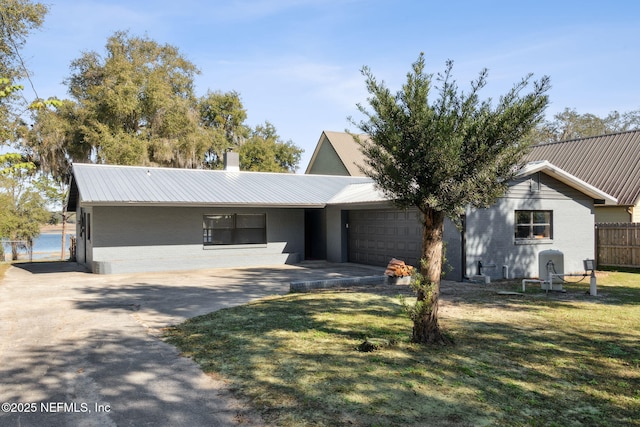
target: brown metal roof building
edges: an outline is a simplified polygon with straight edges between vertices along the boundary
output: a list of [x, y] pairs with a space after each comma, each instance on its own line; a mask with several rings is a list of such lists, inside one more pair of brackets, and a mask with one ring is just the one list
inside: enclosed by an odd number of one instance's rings
[[596, 222], [640, 222], [640, 130], [624, 132], [538, 145], [524, 158], [525, 162], [546, 160], [582, 180], [618, 199], [618, 207], [596, 207]]

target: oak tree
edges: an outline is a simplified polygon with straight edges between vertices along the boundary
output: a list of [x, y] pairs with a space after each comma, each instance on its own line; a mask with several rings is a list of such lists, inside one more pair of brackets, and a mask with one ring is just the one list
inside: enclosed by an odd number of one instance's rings
[[251, 131], [249, 138], [239, 147], [240, 166], [242, 170], [274, 172], [295, 172], [303, 150], [297, 147], [290, 141], [285, 142], [281, 140], [275, 128], [268, 120], [264, 125], [257, 125], [255, 129]]
[[223, 166], [223, 154], [230, 149], [236, 149], [248, 138], [250, 130], [244, 123], [247, 117], [247, 113], [241, 101], [240, 94], [234, 91], [224, 93], [219, 91], [208, 91], [206, 95], [199, 99], [199, 106], [201, 122], [207, 131], [210, 139], [205, 156], [204, 163], [207, 168], [217, 169]]
[[106, 53], [103, 57], [95, 52], [86, 52], [78, 59], [72, 62], [72, 75], [67, 81], [69, 92], [82, 109], [84, 117], [81, 127], [82, 138], [91, 145], [99, 162], [117, 164], [152, 164], [182, 167], [195, 167], [206, 148], [206, 135], [199, 130], [199, 118], [193, 86], [194, 76], [199, 72], [196, 66], [182, 56], [176, 46], [162, 45], [145, 37], [130, 36], [127, 32], [117, 32], [107, 40]]
[[363, 141], [354, 135], [366, 157], [366, 164], [362, 169], [397, 206], [402, 208], [415, 207], [419, 210], [423, 226], [421, 266], [412, 283], [417, 294], [416, 304], [409, 309], [413, 322], [412, 341], [420, 343], [445, 343], [449, 340], [441, 331], [438, 320], [438, 309], [443, 256], [443, 232], [445, 216], [459, 223], [467, 207], [487, 207], [506, 191], [509, 180], [517, 173], [517, 167], [529, 146], [523, 137], [542, 119], [548, 101], [549, 77], [534, 82], [531, 92], [523, 93], [531, 84], [531, 75], [524, 78], [496, 102], [489, 99], [480, 101], [480, 91], [486, 84], [488, 72], [483, 70], [467, 92], [460, 91], [452, 75], [453, 62], [448, 60], [444, 73], [435, 76], [426, 73], [424, 55], [420, 54], [401, 89], [394, 96], [384, 83], [377, 80], [367, 66], [362, 69], [369, 95], [369, 108], [358, 103], [358, 109], [366, 118], [358, 122], [350, 121], [371, 138]]
[[[40, 234], [40, 225], [46, 222], [50, 215], [46, 208], [46, 202], [37, 189], [31, 184], [35, 170], [35, 165], [25, 159], [21, 155], [9, 153], [0, 156], [0, 237], [7, 239], [10, 243], [13, 261], [18, 258], [18, 250], [21, 244], [31, 249], [34, 238]], [[4, 261], [4, 254], [0, 244], [0, 261]]]
[[[294, 145], [269, 136], [261, 140], [262, 128], [252, 129], [245, 124], [247, 113], [237, 92], [208, 91], [204, 97], [196, 98], [194, 90], [194, 76], [199, 73], [195, 65], [183, 57], [177, 48], [168, 44], [162, 45], [150, 39], [132, 36], [126, 32], [117, 32], [107, 40], [105, 55], [88, 51], [72, 63], [72, 74], [66, 81], [73, 99], [58, 102], [55, 109], [40, 110], [27, 142], [34, 157], [40, 159], [42, 165], [58, 177], [68, 171], [69, 160], [77, 162], [95, 161], [101, 163], [132, 165], [155, 165], [173, 167], [221, 169], [223, 152], [231, 149], [245, 152], [257, 142], [269, 147], [273, 156], [260, 163], [249, 163], [242, 169], [275, 170], [272, 164], [285, 165], [278, 170], [294, 170], [300, 158]], [[250, 145], [243, 149], [245, 143]]]
[[23, 92], [15, 90], [24, 87], [19, 84], [22, 79], [29, 78], [29, 73], [25, 66], [21, 53], [29, 34], [40, 27], [49, 8], [45, 4], [28, 0], [3, 0], [0, 6], [0, 146], [13, 143], [15, 129], [20, 125], [19, 120], [20, 112], [27, 110], [26, 105], [32, 103], [25, 101]]

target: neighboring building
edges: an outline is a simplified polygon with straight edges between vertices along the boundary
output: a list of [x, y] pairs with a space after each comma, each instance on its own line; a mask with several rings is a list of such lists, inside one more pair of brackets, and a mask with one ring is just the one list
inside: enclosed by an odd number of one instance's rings
[[530, 154], [525, 157], [525, 161], [546, 160], [586, 182], [615, 197], [619, 202], [613, 206], [596, 206], [595, 214], [597, 223], [613, 222], [640, 222], [640, 130], [631, 131], [545, 144], [534, 146]]

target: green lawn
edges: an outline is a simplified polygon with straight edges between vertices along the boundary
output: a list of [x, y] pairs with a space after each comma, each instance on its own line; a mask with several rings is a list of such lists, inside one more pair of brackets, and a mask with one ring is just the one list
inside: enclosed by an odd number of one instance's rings
[[[588, 283], [565, 285], [566, 293], [547, 293], [529, 285], [525, 295], [498, 295], [498, 290], [519, 291], [519, 282], [486, 285], [443, 285], [441, 323], [456, 344], [448, 347], [425, 347], [409, 343], [411, 324], [402, 311], [397, 296], [358, 292], [326, 292], [276, 297], [195, 318], [166, 331], [166, 339], [200, 364], [205, 372], [214, 372], [226, 378], [237, 393], [250, 399], [269, 424], [281, 426], [406, 426], [410, 425], [463, 426], [489, 425], [584, 426], [640, 426], [640, 274], [608, 272], [599, 277], [598, 298], [587, 295]], [[397, 340], [396, 346], [365, 354], [355, 349], [367, 336]]]

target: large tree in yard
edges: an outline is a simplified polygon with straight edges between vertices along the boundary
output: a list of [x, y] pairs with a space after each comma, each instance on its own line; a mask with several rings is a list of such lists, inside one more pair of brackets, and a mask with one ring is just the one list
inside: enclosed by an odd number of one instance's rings
[[[444, 73], [435, 76], [425, 73], [425, 55], [421, 54], [407, 75], [407, 81], [395, 95], [381, 82], [377, 81], [367, 66], [362, 69], [369, 95], [368, 102], [370, 109], [360, 104], [357, 108], [366, 118], [358, 122], [350, 120], [371, 138], [365, 141], [355, 137], [367, 159], [363, 172], [374, 180], [380, 189], [400, 208], [416, 207], [421, 214], [423, 226], [421, 266], [412, 283], [417, 295], [416, 304], [408, 309], [414, 324], [412, 340], [419, 343], [444, 343], [448, 341], [439, 326], [438, 317], [439, 294], [443, 260], [443, 227], [446, 216], [459, 225], [467, 207], [487, 207], [506, 192], [509, 180], [513, 178], [528, 147], [527, 134], [541, 121], [548, 102], [549, 78], [545, 77], [533, 83], [530, 74], [495, 102], [490, 99], [480, 101], [479, 92], [486, 85], [487, 69], [483, 70], [467, 92], [460, 91], [452, 75], [452, 62], [448, 60]], [[528, 93], [524, 93], [532, 82], [532, 88]]]

